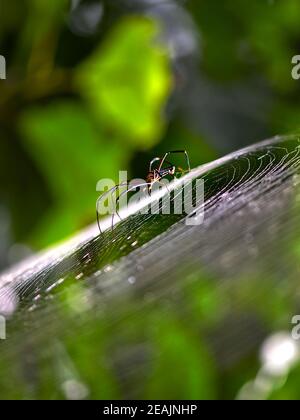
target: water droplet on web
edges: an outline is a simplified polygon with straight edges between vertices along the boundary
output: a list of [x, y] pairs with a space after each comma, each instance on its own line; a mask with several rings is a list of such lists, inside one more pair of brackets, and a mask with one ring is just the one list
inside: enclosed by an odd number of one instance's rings
[[35, 304], [33, 305], [30, 307], [29, 306], [28, 312], [33, 312], [37, 307], [37, 305]]
[[80, 400], [84, 399], [88, 396], [89, 392], [89, 391], [85, 384], [74, 379], [71, 379], [66, 381], [62, 384], [62, 388], [68, 400]]
[[299, 175], [294, 175], [293, 178], [293, 186], [295, 186], [295, 187], [299, 185], [300, 183], [300, 179]]
[[96, 277], [97, 277], [102, 274], [102, 270], [99, 270], [95, 272], [94, 275]]
[[136, 278], [134, 276], [130, 276], [128, 279], [128, 281], [130, 284], [134, 284], [136, 282]]

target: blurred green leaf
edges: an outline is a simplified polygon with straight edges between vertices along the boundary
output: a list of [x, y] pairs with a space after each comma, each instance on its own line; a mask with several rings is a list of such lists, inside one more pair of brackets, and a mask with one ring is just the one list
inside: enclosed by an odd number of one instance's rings
[[157, 39], [158, 29], [154, 21], [139, 17], [131, 17], [119, 23], [109, 35], [104, 43], [78, 70], [78, 85], [82, 94], [88, 101], [91, 106], [107, 127], [126, 138], [131, 143], [143, 144], [149, 147], [158, 139], [162, 132], [163, 125], [162, 111], [171, 89], [171, 77], [167, 54], [159, 44]]
[[175, 317], [161, 313], [157, 318], [153, 317], [152, 322], [154, 333], [154, 341], [157, 354], [157, 358], [147, 388], [147, 398], [154, 399], [211, 399], [215, 397], [216, 387], [214, 381], [215, 374], [213, 361], [210, 357], [208, 352], [199, 339], [190, 332], [186, 325], [182, 325], [177, 321]]
[[44, 109], [38, 108], [25, 112], [21, 121], [21, 129], [24, 134], [25, 145], [47, 180], [52, 193], [55, 205], [43, 218], [33, 238], [33, 243], [39, 247], [48, 244], [74, 232], [95, 219], [96, 183], [101, 177], [116, 178], [120, 167], [124, 167], [128, 156], [125, 149], [113, 142], [106, 142], [101, 133], [93, 124], [89, 116], [81, 105], [74, 102], [65, 102], [50, 105]]
[[57, 29], [63, 21], [64, 16], [68, 11], [67, 4], [68, 6], [68, 0], [53, 0], [50, 2], [46, 2], [38, 0], [27, 0], [28, 6], [28, 19], [26, 20], [25, 31], [24, 35], [26, 39], [22, 41], [34, 42], [41, 39], [48, 32], [52, 29]]

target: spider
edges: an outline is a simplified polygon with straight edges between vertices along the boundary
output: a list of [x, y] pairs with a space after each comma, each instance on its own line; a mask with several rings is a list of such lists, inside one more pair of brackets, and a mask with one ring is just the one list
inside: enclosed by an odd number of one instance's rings
[[[190, 162], [188, 154], [186, 150], [175, 150], [166, 152], [163, 157], [155, 157], [150, 161], [148, 173], [146, 177], [146, 183], [140, 183], [132, 186], [130, 182], [124, 182], [115, 186], [100, 196], [97, 201], [97, 220], [98, 226], [100, 233], [102, 233], [100, 225], [99, 215], [98, 210], [98, 205], [100, 201], [105, 199], [109, 194], [113, 194], [122, 187], [127, 187], [127, 189], [121, 193], [118, 197], [116, 201], [116, 210], [118, 205], [119, 201], [123, 195], [128, 193], [138, 188], [145, 187], [149, 195], [151, 194], [152, 188], [155, 183], [168, 176], [172, 176], [175, 177], [176, 173], [181, 173], [190, 172]], [[184, 154], [186, 159], [187, 169], [183, 170], [181, 167], [177, 167], [173, 164], [166, 160], [170, 154]], [[155, 169], [154, 164], [158, 162], [158, 165]], [[113, 213], [112, 224], [113, 229], [113, 223], [114, 215]], [[120, 218], [117, 209], [116, 212]]]

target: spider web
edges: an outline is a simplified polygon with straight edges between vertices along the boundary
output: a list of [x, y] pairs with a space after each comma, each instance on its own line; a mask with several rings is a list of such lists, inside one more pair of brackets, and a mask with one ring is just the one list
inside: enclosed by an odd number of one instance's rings
[[[179, 398], [184, 396], [181, 376], [188, 384], [195, 373], [206, 386], [190, 390], [186, 397], [203, 398], [208, 388], [210, 397], [235, 398], [249, 379], [254, 379], [262, 368], [259, 353], [265, 340], [279, 331], [285, 331], [285, 338], [290, 334], [292, 317], [299, 312], [299, 198], [300, 139], [296, 136], [275, 138], [250, 147], [193, 170], [192, 179], [203, 179], [205, 188], [204, 221], [200, 226], [186, 226], [184, 215], [129, 215], [111, 231], [107, 221], [107, 229], [100, 237], [96, 226], [91, 227], [67, 243], [23, 263], [0, 276], [0, 311], [9, 317], [7, 328], [8, 339], [0, 345], [0, 366], [4, 377], [13, 367], [13, 373], [0, 382], [2, 396], [20, 395], [31, 398], [42, 398], [47, 389], [46, 398], [104, 398], [116, 395], [123, 398]], [[162, 379], [170, 368], [169, 357], [177, 364], [184, 363], [187, 367], [170, 380]], [[260, 394], [253, 384], [249, 396], [268, 397], [275, 386], [269, 378], [269, 388]], [[90, 368], [82, 365], [86, 356], [93, 366], [99, 360], [98, 371], [88, 374]], [[238, 384], [228, 392], [223, 390], [232, 380]], [[252, 360], [245, 369], [236, 370], [243, 362]], [[165, 336], [172, 332], [171, 340], [166, 341]], [[209, 361], [211, 369], [202, 367]], [[98, 387], [96, 377], [103, 385]]]

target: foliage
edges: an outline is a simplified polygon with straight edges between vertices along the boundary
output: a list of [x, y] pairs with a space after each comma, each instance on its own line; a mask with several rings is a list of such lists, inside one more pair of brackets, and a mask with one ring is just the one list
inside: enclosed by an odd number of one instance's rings
[[[79, 2], [53, 1], [49, 4], [33, 0], [26, 0], [20, 5], [17, 0], [5, 4], [0, 32], [1, 53], [6, 56], [8, 65], [8, 81], [1, 83], [0, 113], [1, 135], [1, 155], [6, 157], [1, 167], [2, 205], [9, 209], [12, 228], [12, 240], [25, 243], [36, 249], [62, 239], [94, 219], [91, 202], [96, 200], [95, 184], [102, 177], [116, 177], [118, 168], [130, 170], [135, 176], [143, 176], [147, 162], [153, 155], [176, 147], [189, 149], [194, 164], [210, 160], [222, 153], [262, 137], [279, 132], [296, 131], [299, 127], [297, 100], [300, 85], [290, 77], [292, 56], [297, 53], [296, 47], [300, 34], [297, 18], [299, 3], [295, 0], [269, 2], [265, 0], [237, 1], [186, 2], [185, 8], [179, 3], [170, 4], [170, 13], [165, 16], [163, 2], [159, 4], [154, 15], [151, 6], [127, 8], [122, 1]], [[57, 130], [67, 130], [65, 136], [56, 137], [45, 149], [42, 132], [37, 137], [36, 126], [45, 125], [48, 118], [47, 125], [57, 124]], [[89, 135], [78, 126], [84, 119], [96, 133], [98, 148], [89, 145]], [[69, 108], [69, 126], [58, 127], [66, 102], [75, 108], [73, 118]], [[59, 158], [51, 158], [58, 149], [57, 140], [64, 151], [66, 171], [62, 176]], [[66, 178], [78, 173], [79, 165], [85, 174], [80, 181], [76, 176], [70, 181], [71, 187], [65, 187]], [[79, 162], [70, 173], [70, 168], [79, 155], [84, 156], [90, 167]], [[87, 16], [97, 5], [98, 11], [93, 24]], [[79, 200], [71, 195], [75, 185], [81, 200], [80, 206], [74, 202]], [[24, 225], [20, 210], [26, 200], [28, 208], [22, 211], [28, 222]], [[254, 87], [255, 98], [250, 94], [256, 81], [258, 88]], [[235, 109], [231, 106], [237, 99], [239, 104]], [[19, 179], [27, 186], [23, 189]], [[85, 182], [86, 194], [81, 185]], [[74, 136], [74, 144], [69, 140]], [[57, 218], [57, 226], [52, 225]]]
[[[65, 239], [95, 220], [96, 182], [102, 178], [118, 179], [118, 171], [127, 169], [132, 176], [144, 177], [150, 158], [173, 149], [187, 149], [194, 167], [252, 142], [278, 133], [299, 131], [299, 103], [300, 83], [291, 78], [291, 58], [300, 52], [299, 0], [218, 0], [156, 1], [91, 0], [73, 1], [9, 0], [1, 9], [0, 52], [7, 60], [7, 81], [0, 80], [0, 231], [1, 269], [23, 257], [24, 249], [36, 251]], [[275, 332], [286, 329], [292, 315], [298, 311], [298, 273], [299, 245], [297, 217], [299, 207], [286, 197], [286, 212], [282, 214], [278, 236], [272, 241], [273, 224], [265, 231], [272, 258], [267, 258], [266, 246], [260, 248], [261, 255], [246, 272], [239, 271], [243, 264], [255, 252], [248, 234], [237, 242], [242, 261], [235, 264], [232, 240], [220, 259], [216, 247], [226, 236], [206, 234], [203, 254], [195, 270], [184, 269], [172, 277], [172, 283], [181, 285], [180, 292], [168, 289], [161, 276], [154, 295], [161, 297], [165, 286], [167, 298], [153, 299], [152, 291], [138, 289], [110, 302], [106, 300], [106, 285], [91, 282], [95, 272], [131, 253], [133, 249], [142, 250], [154, 237], [168, 230], [178, 218], [172, 217], [160, 221], [150, 218], [146, 226], [135, 219], [129, 227], [139, 241], [134, 249], [121, 225], [117, 238], [109, 236], [65, 259], [41, 273], [33, 273], [34, 280], [20, 291], [21, 303], [16, 315], [9, 322], [8, 331], [12, 331], [7, 349], [0, 352], [0, 394], [10, 398], [118, 398], [122, 397], [177, 398], [233, 398], [258, 377], [263, 365], [258, 355], [258, 342]], [[229, 357], [231, 363], [220, 366], [206, 338], [221, 336], [228, 324], [237, 328], [244, 317], [257, 328], [245, 356], [236, 361], [221, 348], [223, 358]], [[299, 364], [295, 363], [285, 377], [280, 377], [266, 398], [299, 398]], [[213, 170], [208, 176], [209, 192], [218, 177], [218, 189], [229, 180]], [[244, 163], [236, 173], [242, 178], [249, 167]], [[235, 344], [231, 329], [226, 337], [235, 351]], [[54, 280], [63, 282], [47, 292], [47, 288]], [[124, 269], [114, 281], [119, 285]], [[214, 221], [222, 229], [224, 219]], [[127, 383], [119, 378], [125, 370]], [[237, 213], [231, 231], [239, 221]], [[85, 263], [90, 251], [92, 263]], [[217, 256], [207, 262], [207, 255]]]
[[154, 22], [135, 17], [119, 23], [107, 41], [83, 66], [79, 71], [79, 84], [82, 95], [86, 97], [97, 114], [118, 138], [127, 138], [127, 142], [139, 145], [151, 146], [160, 135], [162, 120], [161, 111], [170, 90], [170, 70], [168, 66], [168, 60], [166, 55], [159, 45], [155, 45], [155, 38], [158, 32], [155, 27]]

